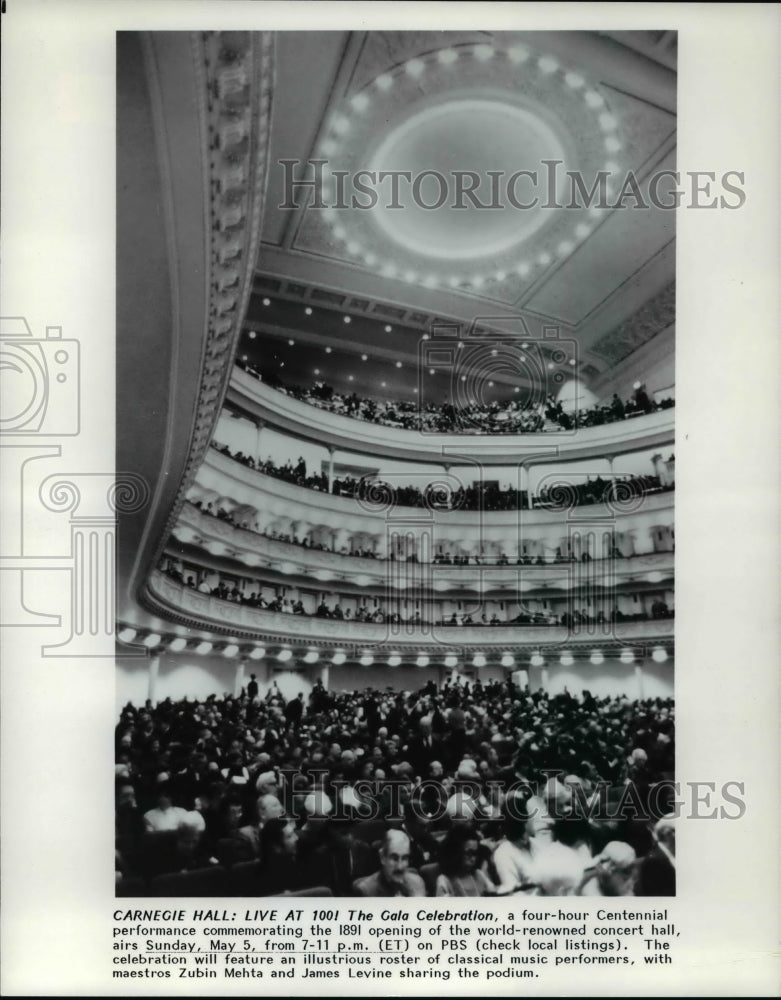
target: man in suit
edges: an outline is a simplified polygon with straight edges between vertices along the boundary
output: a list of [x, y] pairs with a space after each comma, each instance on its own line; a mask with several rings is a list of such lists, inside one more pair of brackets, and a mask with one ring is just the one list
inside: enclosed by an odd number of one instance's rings
[[433, 735], [431, 722], [429, 718], [425, 717], [420, 720], [417, 734], [411, 738], [407, 746], [406, 757], [412, 765], [416, 776], [421, 777], [427, 776], [430, 764], [433, 760], [440, 759], [443, 752], [442, 741], [440, 737]]
[[321, 843], [302, 860], [310, 874], [310, 883], [327, 885], [335, 896], [353, 896], [353, 883], [371, 874], [376, 865], [376, 854], [369, 845], [353, 836], [355, 823], [351, 820], [331, 818], [324, 821]]
[[419, 874], [409, 868], [410, 854], [410, 841], [407, 834], [399, 830], [388, 830], [384, 837], [380, 851], [380, 869], [368, 877], [357, 880], [354, 885], [355, 893], [360, 896], [369, 897], [392, 897], [396, 896], [415, 897], [426, 897], [425, 885]]
[[261, 794], [257, 800], [256, 805], [257, 823], [244, 825], [238, 830], [233, 838], [228, 852], [230, 863], [234, 863], [258, 859], [260, 855], [260, 835], [264, 826], [270, 819], [283, 817], [285, 812], [284, 807], [281, 802], [274, 794]]

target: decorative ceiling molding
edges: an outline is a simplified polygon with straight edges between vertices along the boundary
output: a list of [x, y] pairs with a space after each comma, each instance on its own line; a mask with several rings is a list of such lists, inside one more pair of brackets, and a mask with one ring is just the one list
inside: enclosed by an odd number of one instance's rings
[[675, 323], [675, 282], [671, 282], [658, 294], [630, 318], [591, 345], [590, 350], [604, 359], [612, 365], [617, 364], [671, 325]]
[[205, 339], [201, 362], [201, 377], [192, 425], [188, 455], [176, 498], [170, 509], [151, 565], [155, 565], [177, 520], [187, 492], [203, 460], [229, 384], [235, 353], [252, 288], [254, 262], [257, 257], [267, 175], [274, 71], [273, 32], [206, 32], [191, 35], [193, 58], [199, 83], [198, 99], [204, 160], [208, 163], [207, 273], [203, 277], [208, 290], [208, 301]]

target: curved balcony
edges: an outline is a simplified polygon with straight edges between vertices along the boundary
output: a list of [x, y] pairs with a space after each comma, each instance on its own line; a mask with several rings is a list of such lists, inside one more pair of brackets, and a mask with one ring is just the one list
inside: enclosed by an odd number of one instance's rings
[[149, 610], [167, 619], [197, 629], [204, 629], [245, 640], [274, 643], [282, 640], [298, 646], [305, 645], [430, 649], [442, 651], [443, 646], [492, 650], [501, 649], [567, 647], [588, 645], [603, 648], [652, 642], [663, 645], [672, 644], [675, 620], [669, 619], [576, 627], [554, 626], [443, 626], [434, 624], [418, 626], [364, 623], [287, 614], [256, 609], [201, 593], [172, 580], [160, 571], [155, 571], [149, 576], [144, 597]]
[[544, 539], [546, 544], [555, 548], [561, 536], [571, 530], [624, 530], [631, 517], [631, 529], [644, 532], [659, 524], [673, 525], [674, 493], [669, 491], [605, 503], [547, 509], [496, 511], [487, 512], [404, 507], [389, 504], [386, 497], [362, 500], [309, 489], [261, 473], [211, 448], [196, 477], [199, 488], [259, 510], [260, 530], [273, 523], [303, 523], [332, 530], [386, 536], [390, 532], [431, 532], [435, 544], [464, 542], [517, 545], [521, 538], [532, 537]]
[[552, 458], [566, 462], [670, 446], [674, 441], [675, 410], [671, 409], [614, 423], [585, 428], [570, 432], [510, 435], [432, 434], [395, 428], [354, 419], [325, 411], [273, 389], [235, 366], [226, 399], [233, 410], [302, 439], [351, 452], [411, 461], [443, 464], [443, 460], [455, 463], [461, 458], [485, 465], [506, 465], [508, 461], [535, 464]]
[[[340, 554], [273, 539], [202, 512], [190, 504], [185, 504], [172, 534], [181, 542], [202, 547], [212, 555], [234, 558], [244, 567], [265, 569], [288, 576], [309, 576], [321, 581], [346, 581], [364, 588], [384, 588], [392, 576], [404, 571], [405, 564]], [[610, 576], [615, 585], [673, 580], [673, 552], [639, 554], [627, 559], [594, 560], [588, 563], [550, 561], [543, 565], [453, 565], [430, 563], [425, 569], [428, 584], [435, 591], [471, 590], [482, 592], [489, 590], [522, 592], [552, 590], [559, 593], [588, 578], [591, 583]], [[420, 576], [420, 564], [413, 564]]]

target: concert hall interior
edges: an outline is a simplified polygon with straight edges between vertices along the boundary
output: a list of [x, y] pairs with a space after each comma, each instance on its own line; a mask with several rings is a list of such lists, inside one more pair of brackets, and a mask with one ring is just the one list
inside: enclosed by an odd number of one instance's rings
[[[647, 817], [595, 819], [576, 834], [559, 834], [555, 814], [604, 783], [637, 789], [641, 805], [674, 776], [675, 213], [668, 208], [676, 157], [676, 37], [674, 32], [335, 31], [117, 34], [117, 467], [118, 491], [116, 717], [118, 891], [124, 894], [260, 895], [316, 887], [332, 894], [674, 893], [674, 839], [664, 790]], [[534, 783], [543, 819], [508, 819], [513, 782]], [[349, 864], [307, 881], [301, 859], [340, 858], [346, 849]], [[328, 856], [323, 832], [342, 809], [351, 829]], [[140, 845], [146, 836], [177, 835], [151, 862]], [[518, 859], [537, 834], [547, 846], [527, 871]], [[605, 173], [604, 202], [588, 196], [598, 172]], [[391, 783], [401, 788], [397, 824], [391, 815]], [[193, 869], [202, 877], [191, 892], [180, 877]], [[260, 816], [272, 797], [284, 809]], [[482, 862], [469, 869], [473, 839]]]

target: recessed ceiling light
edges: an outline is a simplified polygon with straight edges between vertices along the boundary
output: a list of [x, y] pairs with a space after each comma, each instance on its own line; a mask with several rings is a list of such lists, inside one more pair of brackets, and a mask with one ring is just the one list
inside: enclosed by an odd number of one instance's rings
[[412, 270], [407, 270], [404, 275], [405, 280], [408, 282], [413, 282], [417, 280], [417, 273]]
[[610, 131], [616, 128], [618, 123], [614, 115], [607, 112], [599, 114], [599, 121], [601, 128], [605, 131]]
[[377, 261], [376, 254], [370, 252], [370, 253], [366, 254], [364, 259], [366, 264], [371, 267], [375, 265]]
[[392, 331], [392, 326], [390, 325], [385, 325], [384, 329], [386, 333], [391, 333]]
[[399, 368], [403, 367], [402, 366], [402, 362], [401, 361], [397, 361], [396, 363], [396, 367]]
[[547, 252], [540, 255], [538, 259], [541, 265], [545, 266], [551, 263], [551, 256]]
[[575, 230], [575, 233], [578, 237], [583, 238], [587, 237], [591, 232], [591, 228], [587, 225], [583, 223], [579, 223]]
[[375, 83], [380, 90], [386, 91], [393, 85], [393, 77], [388, 74], [382, 74], [376, 78]]
[[621, 145], [618, 139], [612, 136], [608, 136], [605, 141], [605, 147], [608, 152], [617, 152], [621, 149]]
[[343, 239], [346, 235], [346, 231], [344, 227], [340, 225], [336, 225], [333, 230], [334, 236], [338, 239]]
[[339, 116], [334, 119], [332, 127], [334, 132], [338, 135], [342, 135], [349, 131], [350, 125], [349, 120], [344, 116]]
[[265, 297], [262, 301], [263, 306], [269, 306], [270, 304], [270, 299], [266, 298]]
[[343, 320], [345, 324], [350, 324], [351, 322], [351, 317], [349, 316], [345, 316], [344, 315]]
[[282, 367], [284, 367], [284, 362], [280, 362], [279, 365], [280, 369]]
[[505, 280], [506, 276], [506, 272], [504, 271], [497, 271], [495, 275], [495, 279], [500, 282]]
[[349, 375], [348, 377], [348, 381], [352, 381], [354, 380], [354, 376], [353, 375]]
[[388, 386], [387, 385], [385, 381], [382, 381], [380, 386], [384, 388]]
[[423, 61], [419, 59], [410, 59], [405, 65], [405, 71], [411, 76], [415, 78], [419, 77], [423, 72], [425, 68], [425, 65]]
[[429, 368], [429, 373], [431, 376], [435, 375], [435, 370], [436, 369], [432, 368], [430, 370]]
[[558, 252], [560, 256], [565, 256], [572, 252], [573, 247], [572, 243], [568, 241], [564, 241], [558, 245]]
[[332, 353], [332, 348], [329, 346], [328, 345], [325, 349], [325, 353], [329, 354]]
[[592, 90], [586, 92], [585, 97], [586, 102], [590, 107], [595, 108], [600, 107], [604, 105], [604, 98], [597, 92]]
[[366, 361], [368, 360], [368, 356], [366, 354], [362, 354], [361, 356], [361, 360], [365, 362]]
[[293, 339], [289, 339], [288, 342], [289, 346], [293, 346], [295, 345], [295, 341]]
[[493, 46], [485, 44], [479, 44], [474, 47], [473, 52], [475, 58], [479, 61], [486, 61], [492, 58], [495, 51]]
[[319, 376], [320, 372], [320, 370], [319, 368], [315, 368], [314, 370], [314, 374]]
[[360, 253], [361, 249], [360, 245], [354, 241], [350, 241], [347, 245], [347, 249], [350, 254], [356, 255]]
[[256, 339], [257, 335], [256, 331], [252, 330], [250, 331], [249, 332], [249, 338], [252, 339]]
[[545, 73], [553, 73], [558, 67], [558, 62], [553, 58], [549, 56], [543, 56], [538, 61], [539, 68]]
[[442, 65], [447, 65], [451, 64], [457, 60], [458, 56], [457, 52], [452, 49], [446, 49], [438, 51], [437, 58]]
[[334, 140], [330, 139], [326, 139], [320, 144], [320, 148], [321, 152], [327, 155], [331, 155], [335, 152], [337, 148], [337, 144]]
[[518, 64], [525, 62], [529, 56], [529, 52], [524, 46], [514, 46], [507, 50], [507, 54], [510, 60], [515, 63]]
[[517, 273], [521, 276], [524, 277], [528, 275], [530, 271], [530, 265], [527, 263], [523, 263], [518, 265], [516, 269]]
[[306, 316], [311, 316], [313, 311], [311, 307], [306, 307], [305, 312]]
[[575, 73], [567, 73], [565, 76], [565, 81], [567, 85], [573, 89], [579, 89], [584, 83], [583, 77]]
[[463, 341], [459, 341], [458, 344], [458, 348], [459, 350], [464, 348], [464, 344]]
[[242, 360], [246, 362], [248, 360], [248, 356], [245, 354], [244, 354], [241, 356]]
[[493, 381], [489, 381], [488, 384], [489, 387], [494, 387], [494, 383]]
[[413, 388], [413, 393], [417, 394], [418, 392], [418, 388], [416, 387]]
[[354, 109], [361, 112], [367, 108], [370, 102], [369, 97], [364, 93], [358, 93], [352, 97], [351, 104]]
[[497, 356], [498, 352], [498, 350], [499, 349], [495, 348], [491, 350], [491, 355], [493, 356]]

